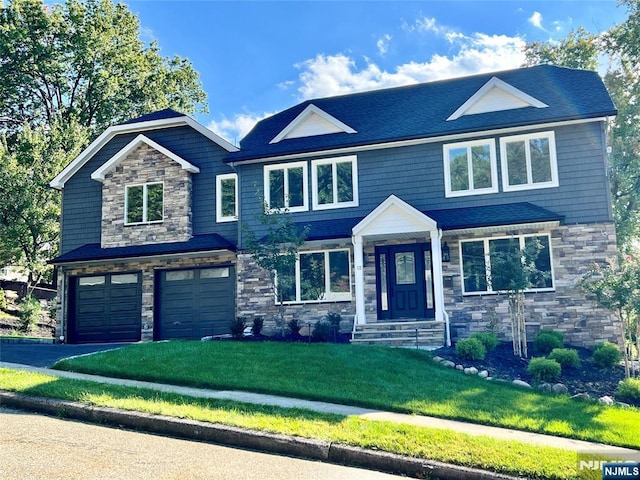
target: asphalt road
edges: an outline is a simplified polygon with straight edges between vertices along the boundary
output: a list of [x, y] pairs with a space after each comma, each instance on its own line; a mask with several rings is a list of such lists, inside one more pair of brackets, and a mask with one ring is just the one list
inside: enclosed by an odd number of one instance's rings
[[39, 367], [50, 367], [61, 359], [68, 357], [80, 355], [117, 348], [129, 344], [84, 344], [76, 345], [58, 344], [14, 343], [0, 343], [0, 361], [14, 363], [29, 365]]
[[306, 479], [329, 480], [389, 480], [402, 478], [377, 472], [243, 450], [204, 443], [157, 436], [44, 416], [12, 410], [0, 409], [0, 477], [4, 480], [57, 480], [120, 480], [196, 480], [200, 479], [215, 480], [294, 480]]

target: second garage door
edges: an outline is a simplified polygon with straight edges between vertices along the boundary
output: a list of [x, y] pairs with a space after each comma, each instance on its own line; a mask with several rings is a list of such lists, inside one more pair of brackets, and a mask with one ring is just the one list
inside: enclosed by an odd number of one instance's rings
[[235, 269], [231, 266], [223, 267], [188, 269], [156, 272], [157, 297], [154, 336], [155, 340], [178, 339], [199, 339], [205, 336], [226, 334], [230, 333], [230, 323], [235, 314]]

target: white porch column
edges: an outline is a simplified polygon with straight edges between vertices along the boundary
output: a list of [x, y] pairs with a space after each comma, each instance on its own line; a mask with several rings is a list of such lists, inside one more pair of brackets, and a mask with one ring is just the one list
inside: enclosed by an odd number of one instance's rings
[[354, 259], [355, 281], [356, 308], [355, 323], [358, 324], [366, 324], [365, 307], [364, 271], [363, 264], [364, 266], [363, 237], [360, 235], [356, 235], [352, 237], [352, 242], [354, 246]]
[[443, 280], [442, 260], [440, 236], [438, 230], [432, 230], [430, 233], [431, 245], [433, 264], [433, 276], [435, 305], [435, 321], [442, 321], [444, 317], [444, 303]]

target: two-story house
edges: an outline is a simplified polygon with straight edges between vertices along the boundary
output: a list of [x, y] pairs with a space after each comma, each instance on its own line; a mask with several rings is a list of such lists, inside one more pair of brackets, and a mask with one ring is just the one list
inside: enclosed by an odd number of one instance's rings
[[531, 329], [550, 328], [564, 332], [567, 342], [581, 346], [616, 338], [616, 324], [608, 311], [596, 308], [575, 285], [593, 263], [614, 256], [616, 243], [607, 182], [606, 120], [617, 112], [597, 73], [544, 65], [530, 68], [306, 101], [259, 122], [236, 148], [188, 118], [167, 110], [108, 129], [51, 183], [64, 191], [61, 256], [53, 261], [60, 267], [60, 323], [70, 341], [116, 340], [119, 322], [127, 325], [132, 339], [195, 338], [224, 331], [233, 315], [264, 318], [267, 330], [274, 327], [279, 308], [268, 276], [244, 250], [243, 231], [262, 232], [258, 217], [265, 203], [271, 210], [285, 210], [293, 222], [309, 229], [294, 270], [278, 273], [292, 280], [282, 293], [286, 317], [312, 323], [329, 313], [341, 313], [344, 329], [353, 329], [355, 340], [392, 342], [392, 331], [400, 344], [419, 334], [424, 344], [442, 345], [494, 324], [508, 326], [508, 302], [490, 275], [495, 252], [538, 244], [537, 268], [542, 272], [526, 295], [528, 323]]

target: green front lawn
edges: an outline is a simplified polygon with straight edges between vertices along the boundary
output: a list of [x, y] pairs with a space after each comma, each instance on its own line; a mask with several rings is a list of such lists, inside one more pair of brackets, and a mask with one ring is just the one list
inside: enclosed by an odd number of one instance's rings
[[314, 412], [298, 409], [288, 409], [219, 400], [202, 399], [148, 390], [66, 379], [22, 371], [0, 369], [0, 389], [31, 395], [81, 402], [85, 404], [170, 416], [321, 440], [488, 470], [535, 479], [571, 480], [580, 478], [577, 473], [577, 461], [575, 452], [514, 441], [499, 440], [482, 436], [475, 436], [447, 430], [420, 427]]
[[268, 342], [187, 342], [173, 341], [138, 344], [112, 351], [60, 361], [55, 368], [88, 373], [189, 386], [259, 392], [448, 418], [574, 438], [636, 448], [640, 448], [640, 438], [637, 434], [637, 427], [640, 423], [640, 410], [611, 407], [589, 402], [577, 402], [566, 396], [553, 396], [472, 377], [432, 364], [430, 353], [414, 350], [328, 344], [299, 344]]

